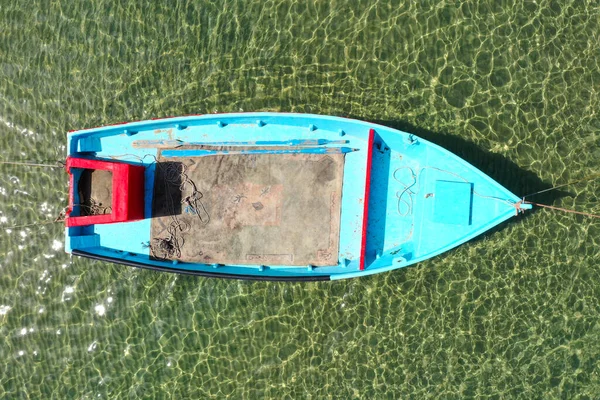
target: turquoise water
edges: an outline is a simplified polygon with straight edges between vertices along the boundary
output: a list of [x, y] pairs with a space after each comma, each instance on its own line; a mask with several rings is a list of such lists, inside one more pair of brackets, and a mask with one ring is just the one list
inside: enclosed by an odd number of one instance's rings
[[[0, 174], [0, 398], [472, 398], [600, 398], [600, 281], [599, 220], [544, 210], [517, 219], [452, 252], [410, 268], [359, 280], [302, 284], [224, 281], [162, 274], [67, 257], [63, 252], [63, 227], [51, 222], [66, 204], [67, 176], [59, 169], [1, 165]], [[362, 2], [224, 1], [188, 2], [122, 1], [61, 2], [0, 0], [0, 160], [53, 161], [64, 158], [65, 131], [138, 119], [198, 113], [245, 111], [291, 111], [350, 116], [408, 130], [451, 149], [520, 195], [600, 173], [600, 65], [600, 6], [594, 2], [570, 1]], [[600, 212], [597, 182], [589, 180], [536, 200], [589, 212]]]

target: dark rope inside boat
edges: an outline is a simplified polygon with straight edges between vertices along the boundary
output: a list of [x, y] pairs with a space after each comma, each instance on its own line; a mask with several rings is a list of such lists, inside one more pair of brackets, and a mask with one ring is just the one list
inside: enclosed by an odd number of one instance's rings
[[203, 196], [201, 192], [197, 190], [196, 184], [188, 177], [187, 173], [187, 167], [182, 164], [182, 168], [181, 175], [182, 179], [181, 188], [182, 194], [184, 191], [186, 186], [190, 185], [191, 189], [191, 194], [182, 199], [182, 204], [184, 203], [188, 205], [199, 218], [202, 224], [205, 225], [210, 222], [210, 216], [201, 200]]
[[88, 216], [110, 214], [112, 211], [112, 205], [106, 206], [99, 199], [94, 197], [95, 193], [92, 186], [98, 185], [102, 187], [107, 184], [111, 186], [108, 189], [110, 198], [112, 195], [112, 181], [108, 182], [102, 180], [95, 182], [92, 177], [95, 171], [90, 170], [85, 170], [78, 182], [78, 191], [80, 202], [80, 204], [74, 204], [74, 208], [76, 205], [80, 210], [79, 215], [84, 216]]
[[181, 257], [181, 249], [185, 242], [183, 238], [177, 234], [186, 230], [185, 224], [179, 223], [175, 217], [167, 229], [168, 237], [164, 238], [153, 238], [152, 242], [149, 246], [153, 257], [162, 260], [168, 260]]
[[74, 206], [79, 206], [81, 209], [81, 215], [91, 216], [93, 215], [97, 215], [110, 214], [112, 211], [112, 206], [105, 206], [100, 202], [91, 197], [88, 204], [77, 204]]
[[[195, 183], [188, 177], [187, 173], [186, 166], [182, 164], [176, 165], [172, 163], [162, 163], [155, 158], [156, 167], [161, 169], [164, 177], [165, 193], [169, 193], [169, 186], [173, 186], [178, 185], [181, 193], [184, 193], [189, 186], [191, 193], [181, 200], [181, 204], [187, 204], [198, 217], [203, 225], [210, 223], [210, 216], [201, 200], [203, 195], [197, 188]], [[174, 201], [171, 196], [167, 196], [169, 213], [171, 216], [171, 224], [166, 228], [167, 233], [166, 237], [153, 238], [149, 244], [150, 250], [153, 257], [163, 260], [181, 258], [181, 249], [185, 242], [182, 234], [191, 228], [188, 223], [179, 220], [176, 214]]]

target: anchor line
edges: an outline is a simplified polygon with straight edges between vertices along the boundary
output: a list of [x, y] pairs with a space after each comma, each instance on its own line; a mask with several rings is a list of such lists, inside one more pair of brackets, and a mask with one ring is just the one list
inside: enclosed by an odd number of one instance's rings
[[37, 167], [56, 168], [64, 168], [65, 164], [63, 161], [58, 161], [54, 164], [37, 163], [31, 162], [8, 161], [0, 161], [0, 164], [7, 165], [29, 166]]
[[541, 190], [537, 192], [526, 195], [522, 197], [524, 199], [528, 197], [554, 190], [567, 186], [593, 179], [600, 177], [600, 173], [596, 173], [583, 178], [563, 184], [542, 190]]
[[55, 220], [50, 220], [27, 224], [21, 225], [1, 227], [4, 229], [7, 230], [13, 230], [31, 227], [36, 226], [52, 224], [64, 222], [64, 220], [57, 219]]
[[600, 218], [600, 215], [596, 214], [578, 211], [544, 204], [526, 201], [525, 198], [529, 197], [554, 190], [568, 186], [578, 183], [583, 182], [594, 179], [600, 177], [600, 173], [597, 173], [586, 176], [586, 177], [563, 184], [549, 188], [533, 193], [526, 195], [522, 197], [522, 203], [527, 204], [531, 204], [538, 207], [580, 215], [593, 218]]
[[525, 204], [531, 204], [538, 207], [570, 213], [584, 216], [594, 218], [600, 218], [600, 215], [573, 210], [549, 205], [532, 202], [527, 201], [523, 200], [522, 202]]

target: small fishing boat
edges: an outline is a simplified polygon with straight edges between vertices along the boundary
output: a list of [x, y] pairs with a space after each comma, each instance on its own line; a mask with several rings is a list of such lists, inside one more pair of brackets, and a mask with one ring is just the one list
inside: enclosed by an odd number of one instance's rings
[[69, 205], [66, 220], [66, 251], [75, 255], [120, 264], [157, 270], [212, 277], [291, 281], [333, 280], [376, 274], [412, 265], [450, 250], [531, 207], [478, 169], [441, 147], [413, 135], [376, 124], [332, 116], [279, 113], [240, 113], [178, 117], [120, 124], [68, 133], [66, 169], [70, 177]]

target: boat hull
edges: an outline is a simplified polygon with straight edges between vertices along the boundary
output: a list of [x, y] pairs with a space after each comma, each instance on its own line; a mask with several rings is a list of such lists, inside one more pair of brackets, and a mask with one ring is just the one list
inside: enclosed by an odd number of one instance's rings
[[[130, 196], [131, 207], [143, 207], [144, 213], [127, 214], [127, 209], [116, 211], [116, 202], [109, 211], [114, 218], [84, 215], [77, 168], [71, 168], [71, 210], [66, 227], [66, 250], [73, 254], [109, 262], [163, 271], [214, 277], [265, 280], [335, 280], [381, 273], [417, 263], [445, 252], [477, 236], [517, 214], [521, 207], [519, 198], [467, 162], [438, 146], [408, 133], [372, 123], [331, 116], [277, 113], [241, 113], [182, 117], [136, 122], [71, 132], [68, 136], [68, 155], [70, 160], [86, 160], [82, 165], [108, 163], [120, 164], [112, 173], [113, 202], [125, 188], [144, 195]], [[179, 165], [178, 179], [186, 181], [170, 186], [159, 173], [164, 165]], [[144, 179], [132, 173], [129, 178], [119, 171], [143, 168]], [[92, 216], [102, 223], [85, 223]]]

